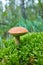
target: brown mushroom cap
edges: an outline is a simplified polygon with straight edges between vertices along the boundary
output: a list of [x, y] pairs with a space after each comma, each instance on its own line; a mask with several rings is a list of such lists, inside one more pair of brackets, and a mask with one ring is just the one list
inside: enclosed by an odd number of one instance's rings
[[16, 36], [17, 35], [22, 35], [27, 33], [28, 31], [26, 28], [22, 27], [14, 27], [12, 28], [7, 32]]

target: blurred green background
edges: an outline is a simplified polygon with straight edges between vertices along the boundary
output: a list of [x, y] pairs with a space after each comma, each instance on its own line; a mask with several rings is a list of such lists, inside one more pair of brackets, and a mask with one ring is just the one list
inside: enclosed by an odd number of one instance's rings
[[[0, 36], [3, 36], [5, 34], [6, 35], [8, 30], [12, 27], [17, 26], [22, 26], [28, 29], [29, 32], [34, 32], [32, 31], [36, 32], [40, 32], [38, 31], [42, 32], [43, 30], [43, 0], [4, 0], [0, 0]], [[4, 6], [4, 3], [3, 5], [4, 1], [6, 2]]]

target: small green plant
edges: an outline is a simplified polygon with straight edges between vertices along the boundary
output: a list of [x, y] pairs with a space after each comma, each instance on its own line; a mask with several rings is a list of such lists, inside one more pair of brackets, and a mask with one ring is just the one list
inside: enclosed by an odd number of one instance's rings
[[2, 40], [2, 43], [0, 44], [4, 44], [4, 46], [0, 46], [0, 65], [43, 65], [43, 32], [41, 33], [37, 32], [39, 33], [36, 33], [32, 32], [34, 33], [29, 33], [25, 35], [20, 37], [20, 42], [21, 42], [19, 46], [16, 46], [14, 42], [15, 41], [11, 39], [7, 40]]

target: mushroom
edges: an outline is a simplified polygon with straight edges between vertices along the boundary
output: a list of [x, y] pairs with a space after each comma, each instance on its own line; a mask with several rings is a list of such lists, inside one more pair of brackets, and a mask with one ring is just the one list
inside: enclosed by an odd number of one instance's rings
[[16, 44], [19, 44], [20, 42], [20, 36], [25, 34], [29, 31], [25, 28], [23, 27], [15, 27], [11, 28], [8, 32], [10, 34], [14, 35], [15, 36], [15, 40]]

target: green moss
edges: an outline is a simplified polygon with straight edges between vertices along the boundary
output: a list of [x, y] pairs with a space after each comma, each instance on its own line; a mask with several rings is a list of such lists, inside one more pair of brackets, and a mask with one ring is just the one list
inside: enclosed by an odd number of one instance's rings
[[[3, 40], [1, 44], [0, 42], [0, 61], [0, 65], [25, 65], [29, 64], [34, 65], [43, 65], [43, 32], [34, 33], [33, 31], [33, 33], [29, 33], [20, 37], [20, 41], [21, 41], [19, 46], [16, 46], [14, 40], [12, 39], [7, 40]], [[4, 44], [4, 47], [2, 46], [1, 45], [2, 44]]]

